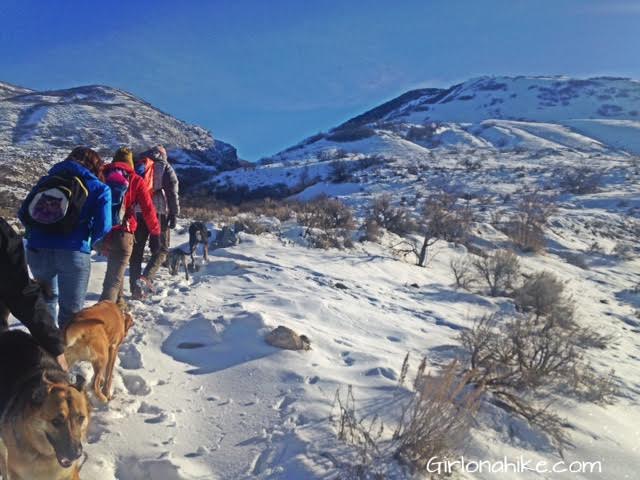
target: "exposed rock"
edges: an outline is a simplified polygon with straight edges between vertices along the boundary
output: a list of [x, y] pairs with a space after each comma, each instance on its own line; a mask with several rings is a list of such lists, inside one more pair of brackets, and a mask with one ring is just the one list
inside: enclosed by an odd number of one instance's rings
[[268, 344], [278, 348], [293, 350], [310, 350], [310, 341], [307, 336], [298, 334], [290, 328], [283, 326], [279, 326], [266, 335], [265, 340]]
[[222, 248], [226, 248], [234, 246], [239, 243], [239, 239], [235, 232], [230, 227], [226, 226], [216, 235], [215, 240], [211, 242], [211, 249]]

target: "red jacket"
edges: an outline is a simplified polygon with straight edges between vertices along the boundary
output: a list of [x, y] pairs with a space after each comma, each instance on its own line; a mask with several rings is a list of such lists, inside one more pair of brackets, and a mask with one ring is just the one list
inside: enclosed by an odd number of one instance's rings
[[151, 235], [160, 235], [161, 230], [160, 225], [154, 204], [150, 192], [146, 187], [143, 178], [136, 174], [133, 168], [125, 163], [118, 162], [109, 164], [104, 167], [105, 178], [110, 170], [117, 169], [123, 170], [128, 173], [129, 187], [124, 197], [125, 207], [125, 213], [122, 223], [113, 227], [112, 231], [124, 230], [129, 233], [135, 233], [137, 229], [137, 222], [135, 208], [137, 204], [140, 208], [144, 220]]

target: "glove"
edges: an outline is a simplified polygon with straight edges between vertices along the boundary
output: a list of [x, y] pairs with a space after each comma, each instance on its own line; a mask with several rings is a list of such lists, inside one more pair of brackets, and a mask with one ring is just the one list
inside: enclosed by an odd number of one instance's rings
[[176, 215], [172, 214], [171, 213], [168, 217], [168, 225], [169, 229], [175, 229], [176, 227]]
[[149, 239], [149, 244], [152, 255], [154, 255], [160, 252], [161, 246], [160, 236], [158, 235], [151, 235]]

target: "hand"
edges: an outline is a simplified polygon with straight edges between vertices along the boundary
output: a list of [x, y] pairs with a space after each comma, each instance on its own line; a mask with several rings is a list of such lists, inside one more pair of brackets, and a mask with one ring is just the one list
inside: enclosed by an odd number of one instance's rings
[[175, 229], [176, 227], [176, 215], [172, 214], [171, 213], [168, 217], [168, 227], [171, 229]]
[[158, 235], [151, 235], [149, 239], [149, 245], [152, 255], [154, 255], [160, 252], [161, 246], [160, 236]]
[[65, 356], [64, 353], [56, 357], [56, 359], [58, 363], [64, 371], [68, 371], [69, 369], [69, 367]]
[[109, 252], [108, 243], [104, 240], [106, 239], [102, 239], [98, 241], [93, 243], [92, 247], [99, 255], [104, 256], [108, 256]]

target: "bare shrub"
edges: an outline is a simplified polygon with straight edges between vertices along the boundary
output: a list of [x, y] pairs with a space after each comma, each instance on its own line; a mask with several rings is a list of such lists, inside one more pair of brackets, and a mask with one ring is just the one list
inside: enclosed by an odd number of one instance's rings
[[234, 230], [236, 233], [243, 232], [254, 235], [261, 235], [270, 231], [265, 224], [258, 222], [256, 218], [248, 215], [244, 215], [236, 220], [234, 224]]
[[307, 227], [304, 234], [308, 241], [310, 246], [314, 248], [348, 248], [352, 247], [351, 233], [355, 227], [352, 210], [339, 200], [326, 197], [321, 197], [313, 201], [300, 205], [300, 211], [297, 218], [301, 224]]
[[424, 236], [417, 264], [424, 267], [427, 257], [428, 250], [438, 239], [467, 245], [473, 220], [473, 213], [468, 201], [462, 201], [455, 195], [445, 192], [441, 192], [429, 196], [425, 201], [422, 210], [420, 226]]
[[337, 183], [342, 183], [349, 182], [352, 178], [352, 172], [350, 164], [344, 160], [335, 160], [330, 165], [330, 177], [332, 182]]
[[451, 259], [449, 265], [454, 277], [456, 288], [470, 289], [476, 281], [473, 270], [473, 266], [471, 261], [467, 256]]
[[444, 368], [440, 375], [434, 376], [430, 374], [423, 376], [419, 373], [413, 384], [419, 387], [407, 405], [403, 409], [401, 419], [393, 437], [397, 442], [396, 457], [416, 471], [426, 472], [429, 461], [436, 457], [443, 460], [452, 458], [463, 439], [468, 435], [471, 420], [477, 411], [483, 391], [482, 388], [471, 389], [467, 387], [473, 374], [468, 371], [460, 377], [457, 363], [455, 361]]
[[340, 389], [336, 391], [334, 402], [334, 411], [338, 410], [336, 414], [332, 414], [331, 419], [334, 425], [338, 439], [354, 447], [357, 455], [355, 460], [349, 465], [341, 467], [349, 477], [357, 479], [364, 479], [371, 475], [381, 475], [377, 478], [384, 478], [383, 473], [376, 471], [377, 467], [375, 460], [382, 456], [380, 445], [384, 427], [383, 423], [376, 415], [371, 419], [358, 418], [355, 399], [352, 386], [348, 385], [346, 394], [343, 399]]
[[549, 392], [572, 394], [585, 399], [584, 385], [590, 385], [588, 394], [597, 401], [606, 402], [611, 400], [611, 385], [606, 381], [600, 383], [602, 388], [598, 391], [594, 378], [602, 379], [585, 361], [574, 336], [574, 330], [562, 328], [547, 317], [520, 316], [511, 318], [501, 318], [495, 314], [477, 319], [473, 328], [462, 333], [460, 339], [467, 356], [467, 364], [463, 371], [471, 373], [470, 382], [481, 387], [495, 398], [494, 403], [508, 411], [520, 416], [550, 436], [557, 448], [561, 450], [569, 441], [563, 419], [549, 409]]
[[416, 230], [417, 226], [408, 209], [401, 207], [396, 207], [392, 205], [392, 198], [388, 193], [375, 197], [372, 201], [367, 214], [366, 222], [374, 222], [380, 227], [382, 227], [391, 232], [400, 235], [404, 235]]
[[[438, 374], [425, 373], [427, 359], [423, 359], [412, 383], [414, 390], [403, 396], [396, 396], [390, 407], [398, 413], [399, 419], [392, 430], [388, 429], [377, 415], [367, 418], [358, 415], [353, 389], [349, 385], [345, 396], [337, 389], [331, 419], [339, 439], [355, 448], [355, 458], [345, 465], [334, 462], [351, 479], [371, 479], [396, 478], [387, 475], [387, 467], [396, 462], [408, 466], [412, 473], [432, 473], [431, 478], [443, 478], [447, 475], [427, 472], [428, 461], [436, 457], [443, 460], [452, 459], [469, 433], [471, 422], [478, 409], [483, 392], [482, 388], [468, 387], [472, 376], [471, 372], [460, 375], [460, 367], [456, 361], [449, 364]], [[408, 371], [408, 355], [404, 360], [399, 388], [403, 385]], [[383, 436], [387, 430], [394, 432], [390, 438]]]
[[518, 257], [512, 252], [508, 250], [499, 250], [487, 256], [478, 258], [473, 261], [473, 266], [481, 280], [485, 282], [489, 290], [490, 296], [497, 296], [503, 294], [508, 294], [512, 289], [520, 269], [520, 265]]
[[599, 191], [603, 181], [602, 173], [588, 167], [578, 167], [576, 168], [568, 169], [560, 178], [560, 186], [564, 192], [580, 195], [595, 193]]
[[363, 234], [361, 238], [363, 241], [367, 241], [376, 242], [380, 239], [381, 234], [381, 230], [380, 226], [374, 218], [368, 217], [365, 221], [363, 225]]
[[[519, 310], [525, 313], [530, 312], [534, 314], [536, 318], [556, 313], [560, 309], [564, 310], [568, 308], [569, 300], [565, 297], [564, 292], [565, 284], [550, 272], [543, 271], [535, 274], [526, 280], [523, 285], [516, 290], [514, 298], [515, 303]], [[568, 320], [572, 320], [572, 312]]]
[[339, 229], [345, 229], [352, 230], [355, 225], [352, 212], [349, 207], [339, 200], [326, 197], [320, 197], [312, 201], [302, 204], [300, 210], [298, 218], [301, 224], [311, 228], [316, 228], [324, 230]]
[[517, 247], [526, 252], [538, 252], [544, 249], [545, 245], [545, 239], [544, 232], [550, 218], [556, 210], [555, 205], [547, 198], [535, 193], [523, 196], [518, 203], [514, 212], [506, 223], [504, 231], [514, 243]]

